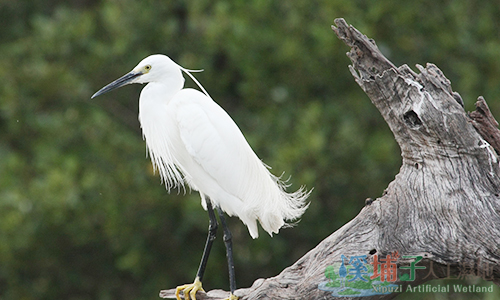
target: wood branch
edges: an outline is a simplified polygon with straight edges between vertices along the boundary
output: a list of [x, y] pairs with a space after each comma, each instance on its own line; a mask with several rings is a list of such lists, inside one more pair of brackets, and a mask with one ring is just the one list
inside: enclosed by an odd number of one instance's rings
[[493, 116], [484, 98], [480, 96], [475, 104], [476, 108], [476, 111], [470, 112], [469, 116], [472, 120], [472, 124], [483, 138], [494, 148], [497, 154], [500, 154], [500, 131], [498, 128], [499, 124], [498, 123]]
[[[356, 81], [384, 117], [401, 149], [402, 165], [399, 173], [384, 192], [382, 197], [369, 202], [355, 218], [331, 235], [276, 277], [256, 280], [250, 288], [236, 290], [236, 295], [244, 299], [318, 299], [331, 296], [332, 292], [319, 289], [319, 284], [326, 282], [325, 271], [328, 266], [340, 265], [342, 257], [365, 256], [368, 263], [373, 263], [376, 256], [380, 259], [399, 252], [397, 267], [410, 266], [410, 259], [402, 256], [423, 257], [418, 264], [427, 268], [417, 270], [414, 280], [398, 277], [394, 283], [404, 291], [408, 285], [416, 286], [432, 279], [455, 276], [464, 277], [472, 274], [500, 284], [500, 170], [498, 157], [491, 145], [498, 150], [500, 135], [490, 127], [498, 126], [482, 98], [478, 106], [478, 110], [468, 116], [464, 110], [461, 97], [451, 89], [451, 83], [435, 65], [417, 66], [420, 73], [413, 72], [407, 65], [396, 67], [382, 55], [373, 40], [369, 39], [342, 19], [336, 19], [333, 29], [339, 38], [352, 48], [347, 55], [352, 60], [351, 72]], [[362, 299], [392, 299], [397, 293], [369, 296]]]

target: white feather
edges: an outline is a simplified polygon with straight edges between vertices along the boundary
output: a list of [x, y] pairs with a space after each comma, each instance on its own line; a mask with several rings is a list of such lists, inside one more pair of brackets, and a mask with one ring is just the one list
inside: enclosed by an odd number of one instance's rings
[[[279, 178], [270, 173], [267, 166], [263, 164], [248, 144], [242, 133], [232, 119], [218, 104], [213, 101], [205, 90], [187, 69], [182, 68], [163, 55], [154, 55], [143, 60], [135, 69], [139, 69], [145, 65], [151, 65], [151, 71], [141, 76], [140, 82], [150, 82], [141, 92], [139, 109], [139, 118], [152, 162], [168, 189], [186, 184], [195, 190], [199, 191], [203, 200], [207, 195], [213, 203], [230, 215], [237, 215], [248, 228], [252, 238], [258, 237], [257, 220], [268, 234], [276, 233], [285, 225], [285, 221], [298, 219], [309, 206], [304, 202], [310, 194], [302, 188], [293, 193], [286, 193], [286, 184]], [[204, 93], [193, 89], [183, 89], [184, 80], [181, 71], [186, 72], [200, 87]]]

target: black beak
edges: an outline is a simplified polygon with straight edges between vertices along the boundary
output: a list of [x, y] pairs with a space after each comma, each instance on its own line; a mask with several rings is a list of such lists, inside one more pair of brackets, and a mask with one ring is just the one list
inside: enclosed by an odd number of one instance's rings
[[131, 71], [118, 79], [114, 81], [102, 88], [93, 95], [92, 95], [91, 99], [115, 89], [116, 89], [128, 84], [131, 84], [133, 80], [144, 73], [140, 72]]

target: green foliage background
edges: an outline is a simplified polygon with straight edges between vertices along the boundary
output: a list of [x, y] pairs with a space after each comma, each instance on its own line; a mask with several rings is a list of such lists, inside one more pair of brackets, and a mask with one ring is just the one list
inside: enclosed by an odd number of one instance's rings
[[[230, 222], [234, 237], [237, 281], [239, 287], [249, 287], [255, 279], [275, 275], [357, 214], [367, 197], [378, 197], [397, 172], [401, 162], [399, 150], [389, 129], [348, 71], [347, 47], [338, 40], [330, 28], [334, 18], [341, 17], [375, 40], [384, 53], [397, 65], [433, 62], [440, 67], [472, 111], [477, 95], [484, 95], [496, 115], [500, 115], [500, 105], [497, 100], [500, 89], [500, 6], [496, 0], [350, 1], [341, 0], [311, 1], [222, 0], [218, 1], [44, 0], [20, 1], [0, 0], [0, 299], [157, 299], [158, 290], [193, 281], [202, 250], [208, 223], [197, 194], [166, 193], [146, 156], [137, 118], [139, 86], [129, 86], [93, 100], [89, 97], [98, 89], [131, 69], [143, 58], [153, 53], [164, 53], [186, 68], [206, 70], [196, 76], [220, 105], [226, 109], [240, 127], [257, 154], [279, 174], [292, 175], [293, 190], [302, 185], [313, 188], [310, 207], [299, 224], [294, 229], [284, 229], [272, 239], [261, 231], [260, 239], [252, 240], [240, 221], [231, 217]], [[224, 245], [218, 239], [203, 282], [206, 289], [228, 288]]]

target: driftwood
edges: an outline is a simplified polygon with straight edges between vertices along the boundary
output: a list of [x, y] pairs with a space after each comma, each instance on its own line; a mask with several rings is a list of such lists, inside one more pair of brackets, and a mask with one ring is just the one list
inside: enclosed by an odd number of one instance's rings
[[[325, 271], [328, 266], [339, 265], [342, 257], [365, 256], [368, 263], [373, 262], [376, 256], [380, 259], [399, 252], [397, 267], [410, 266], [411, 259], [404, 260], [402, 256], [423, 257], [417, 264], [427, 268], [416, 270], [414, 281], [405, 281], [401, 278], [396, 278], [395, 284], [405, 291], [408, 285], [416, 286], [431, 279], [475, 275], [500, 285], [500, 173], [498, 153], [500, 153], [500, 131], [484, 99], [480, 97], [476, 104], [477, 110], [468, 114], [464, 110], [461, 96], [451, 90], [451, 83], [435, 65], [418, 66], [419, 74], [413, 71], [406, 65], [396, 67], [382, 55], [373, 40], [369, 39], [342, 19], [336, 19], [332, 28], [340, 39], [351, 48], [348, 56], [352, 62], [350, 70], [356, 81], [369, 97], [385, 119], [401, 149], [402, 165], [399, 173], [389, 185], [380, 198], [367, 200], [367, 204], [355, 218], [327, 238], [292, 265], [273, 278], [259, 279], [249, 288], [237, 290], [235, 294], [243, 299], [331, 299], [331, 292], [319, 289], [318, 285], [326, 280]], [[198, 299], [220, 299], [229, 295], [221, 290], [209, 295], [198, 293]], [[392, 299], [397, 293], [361, 297], [355, 299]], [[172, 290], [161, 291], [161, 297], [172, 298]]]

